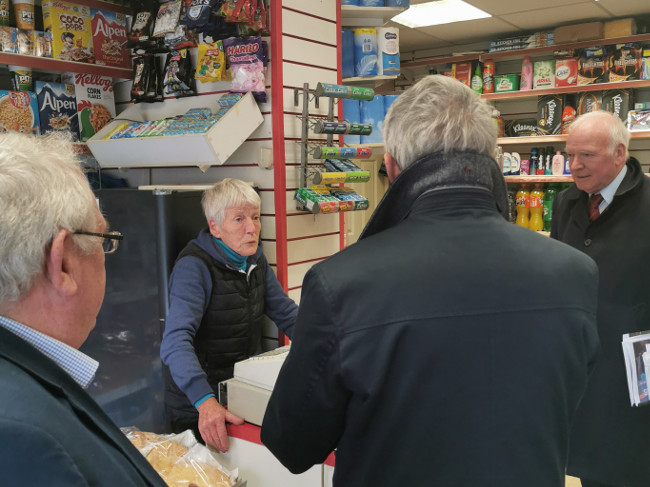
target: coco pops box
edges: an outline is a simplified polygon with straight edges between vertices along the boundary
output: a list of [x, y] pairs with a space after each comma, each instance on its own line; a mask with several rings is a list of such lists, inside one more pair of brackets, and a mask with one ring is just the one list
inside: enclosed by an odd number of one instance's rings
[[43, 14], [43, 20], [45, 31], [50, 33], [52, 41], [53, 57], [57, 59], [90, 63], [94, 63], [94, 58], [92, 46], [92, 30], [90, 8], [86, 6], [60, 1], [50, 1], [43, 2], [42, 8]]
[[112, 12], [91, 8], [92, 42], [95, 59], [96, 64], [121, 67], [130, 67], [129, 51], [126, 47], [127, 38], [126, 19], [125, 15], [121, 13]]

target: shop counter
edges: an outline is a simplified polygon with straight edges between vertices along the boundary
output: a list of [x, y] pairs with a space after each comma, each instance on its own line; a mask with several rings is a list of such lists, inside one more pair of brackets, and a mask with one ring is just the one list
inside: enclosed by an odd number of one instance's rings
[[247, 482], [246, 487], [331, 487], [334, 467], [334, 453], [331, 453], [324, 464], [314, 466], [302, 474], [295, 475], [285, 468], [261, 442], [260, 437], [261, 427], [248, 423], [241, 425], [228, 425], [230, 448], [228, 452], [219, 454], [219, 461], [224, 463], [227, 468], [238, 468], [240, 477]]

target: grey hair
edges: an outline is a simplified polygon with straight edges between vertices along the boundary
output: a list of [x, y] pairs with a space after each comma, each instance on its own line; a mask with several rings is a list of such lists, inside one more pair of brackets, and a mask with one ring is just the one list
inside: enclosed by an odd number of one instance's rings
[[[43, 270], [47, 250], [52, 240], [60, 229], [66, 229], [72, 232], [80, 230], [94, 231], [97, 225], [94, 195], [73, 151], [73, 146], [69, 137], [57, 134], [42, 136], [27, 135], [9, 132], [0, 135], [0, 303], [14, 302], [31, 289], [35, 279]], [[90, 253], [94, 246], [88, 237], [76, 236], [75, 241], [83, 253]]]
[[492, 156], [496, 147], [496, 125], [492, 117], [493, 108], [477, 94], [464, 84], [454, 79], [440, 75], [429, 75], [401, 94], [391, 106], [385, 118], [384, 135], [385, 151], [395, 158], [399, 167], [403, 170], [423, 156], [440, 151], [447, 153], [454, 150], [471, 150]]
[[603, 123], [608, 134], [608, 140], [607, 142], [609, 154], [613, 155], [618, 145], [623, 144], [625, 148], [625, 159], [629, 159], [629, 154], [628, 149], [631, 138], [631, 134], [622, 120], [617, 116], [610, 112], [600, 110], [589, 112], [580, 116], [573, 122], [569, 125], [568, 134], [574, 129], [578, 128], [586, 122], [592, 120], [596, 123]]
[[250, 204], [258, 208], [261, 206], [261, 199], [251, 185], [241, 180], [226, 178], [204, 191], [202, 198], [202, 207], [207, 221], [213, 219], [217, 224], [222, 224], [225, 216], [226, 209], [231, 207], [238, 206], [245, 204]]

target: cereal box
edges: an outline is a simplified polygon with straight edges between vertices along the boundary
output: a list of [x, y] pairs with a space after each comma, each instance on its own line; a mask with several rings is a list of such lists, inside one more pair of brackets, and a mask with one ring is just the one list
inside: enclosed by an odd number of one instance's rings
[[126, 18], [124, 14], [91, 8], [92, 40], [93, 49], [96, 63], [104, 65], [123, 67], [130, 67], [129, 58], [129, 52], [126, 48], [127, 37], [126, 22]]
[[94, 59], [92, 48], [92, 31], [90, 11], [89, 7], [56, 0], [58, 1], [45, 1], [42, 6], [45, 32], [49, 32], [52, 38], [53, 57], [57, 59], [93, 63]]
[[0, 29], [0, 44], [3, 52], [10, 53], [17, 53], [16, 32], [16, 28], [3, 26]]
[[91, 137], [108, 123], [115, 115], [115, 106], [112, 82], [111, 78], [102, 76], [79, 73], [73, 73], [64, 77], [63, 82], [74, 83], [77, 106], [78, 119], [80, 134], [80, 139], [83, 143]]
[[39, 118], [37, 100], [35, 93], [27, 92], [12, 91], [0, 90], [0, 132], [10, 131], [39, 134]]
[[72, 133], [74, 139], [79, 139], [79, 130], [76, 99], [74, 85], [51, 82], [40, 81], [36, 80], [35, 85], [38, 103], [41, 133], [65, 131]]

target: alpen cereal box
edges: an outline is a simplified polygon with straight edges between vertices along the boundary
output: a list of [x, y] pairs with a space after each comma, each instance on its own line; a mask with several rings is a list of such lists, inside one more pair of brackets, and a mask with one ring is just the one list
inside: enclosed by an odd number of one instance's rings
[[56, 132], [70, 132], [76, 141], [79, 137], [79, 131], [76, 99], [74, 85], [42, 81], [36, 80], [35, 85], [38, 103], [41, 133]]
[[127, 37], [126, 22], [126, 18], [124, 14], [91, 8], [92, 42], [95, 59], [96, 64], [121, 67], [130, 67], [129, 51], [126, 47]]
[[28, 92], [12, 91], [0, 90], [0, 132], [11, 131], [25, 133], [39, 134], [39, 117], [36, 93]]
[[108, 123], [115, 115], [115, 103], [112, 82], [112, 78], [102, 76], [79, 73], [74, 73], [64, 78], [64, 82], [74, 83], [77, 106], [77, 112], [80, 134], [80, 139], [83, 143], [91, 137]]
[[92, 29], [90, 11], [89, 7], [61, 1], [45, 1], [42, 6], [44, 27], [45, 31], [50, 33], [52, 40], [53, 57], [57, 59], [91, 63], [95, 63], [92, 47]]

